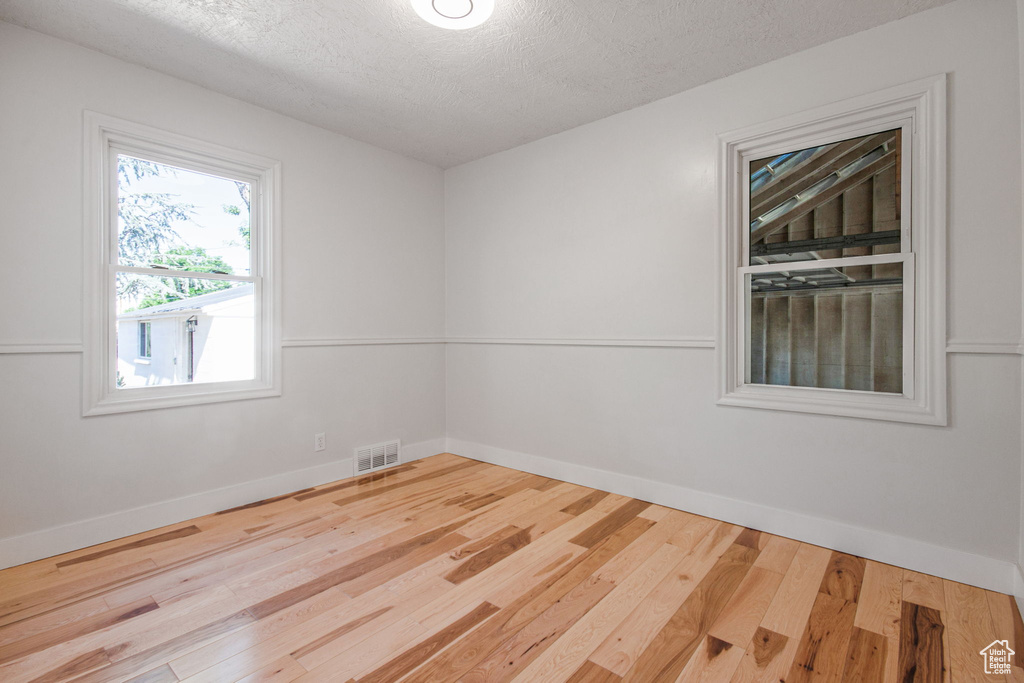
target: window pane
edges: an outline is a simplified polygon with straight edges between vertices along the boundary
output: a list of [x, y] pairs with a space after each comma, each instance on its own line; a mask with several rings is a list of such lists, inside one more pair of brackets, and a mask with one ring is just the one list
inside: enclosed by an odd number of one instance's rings
[[144, 358], [149, 358], [151, 354], [150, 331], [150, 322], [140, 322], [138, 327], [139, 335], [139, 357]]
[[750, 306], [748, 350], [750, 359], [749, 383], [903, 393], [903, 263], [878, 265], [753, 274], [748, 277]]
[[230, 274], [250, 274], [250, 184], [152, 162], [122, 154], [118, 156], [118, 264], [127, 266], [169, 268], [180, 270]]
[[247, 380], [254, 379], [255, 341], [253, 284], [232, 281], [161, 277], [128, 273], [118, 273], [118, 289], [132, 289], [135, 295], [118, 297], [117, 331], [117, 387], [126, 388], [193, 383]]
[[750, 162], [750, 264], [754, 265], [900, 252], [901, 170], [901, 129], [884, 132], [792, 152]]

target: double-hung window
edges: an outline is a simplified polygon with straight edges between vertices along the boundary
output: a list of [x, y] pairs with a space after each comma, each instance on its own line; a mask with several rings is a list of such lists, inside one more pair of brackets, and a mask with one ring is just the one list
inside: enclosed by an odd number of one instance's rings
[[275, 234], [279, 172], [276, 161], [92, 113], [86, 113], [86, 357], [84, 381], [84, 410], [86, 415], [279, 395], [280, 348], [276, 286]]
[[719, 355], [720, 404], [936, 424], [945, 424], [945, 224], [944, 77], [918, 82], [722, 136], [721, 305]]

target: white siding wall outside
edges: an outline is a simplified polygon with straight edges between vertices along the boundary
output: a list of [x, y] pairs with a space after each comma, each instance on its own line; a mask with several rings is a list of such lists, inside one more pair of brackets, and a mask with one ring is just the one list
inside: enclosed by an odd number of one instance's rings
[[182, 319], [176, 317], [149, 319], [151, 337], [149, 358], [140, 357], [139, 326], [142, 320], [134, 319], [118, 321], [117, 351], [118, 355], [118, 372], [123, 381], [125, 387], [133, 387], [171, 384], [175, 382], [178, 357], [180, 352], [180, 342]]
[[[187, 322], [192, 312], [180, 315], [166, 315], [150, 319], [140, 318], [123, 319], [118, 322], [118, 370], [126, 387], [154, 386], [188, 382], [188, 356]], [[247, 296], [210, 307], [210, 312], [197, 312], [193, 341], [193, 382], [218, 382], [251, 379], [254, 373], [254, 342], [253, 297]], [[139, 323], [146, 320], [151, 326], [151, 358], [139, 357]]]

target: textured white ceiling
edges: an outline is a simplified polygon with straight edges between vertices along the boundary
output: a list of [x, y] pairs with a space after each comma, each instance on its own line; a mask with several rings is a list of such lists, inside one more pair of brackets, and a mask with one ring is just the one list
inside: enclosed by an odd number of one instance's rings
[[407, 0], [0, 0], [0, 19], [63, 38], [388, 149], [446, 168], [623, 111], [744, 69], [944, 3], [949, 0], [498, 0], [493, 18], [479, 28], [453, 32], [428, 25], [416, 15]]

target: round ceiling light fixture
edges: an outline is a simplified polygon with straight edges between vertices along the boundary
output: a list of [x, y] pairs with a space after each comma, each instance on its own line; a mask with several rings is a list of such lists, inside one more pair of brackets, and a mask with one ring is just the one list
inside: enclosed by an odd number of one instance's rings
[[459, 30], [471, 28], [481, 25], [490, 17], [494, 9], [494, 0], [411, 0], [413, 7], [419, 16], [429, 23], [442, 28]]

